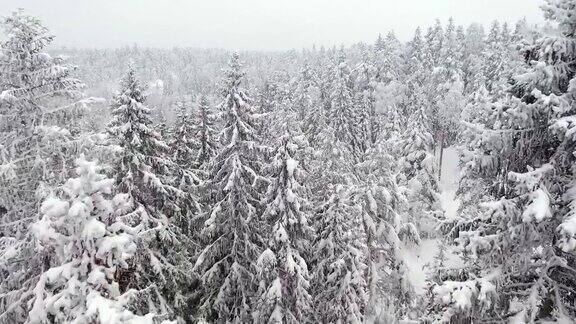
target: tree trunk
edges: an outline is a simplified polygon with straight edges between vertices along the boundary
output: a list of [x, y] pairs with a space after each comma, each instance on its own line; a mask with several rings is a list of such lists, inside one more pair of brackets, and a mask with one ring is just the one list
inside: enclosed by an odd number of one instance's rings
[[441, 181], [442, 171], [443, 158], [444, 144], [444, 132], [441, 132], [440, 137], [440, 150], [439, 161], [438, 180]]

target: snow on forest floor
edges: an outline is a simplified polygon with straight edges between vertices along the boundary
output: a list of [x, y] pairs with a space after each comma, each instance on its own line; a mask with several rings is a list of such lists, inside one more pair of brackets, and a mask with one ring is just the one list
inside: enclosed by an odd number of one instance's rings
[[[417, 246], [407, 249], [404, 256], [408, 268], [409, 278], [417, 294], [423, 294], [425, 291], [425, 284], [427, 269], [426, 265], [432, 263], [434, 257], [438, 251], [438, 239], [425, 239]], [[441, 204], [448, 217], [454, 216], [458, 209], [460, 202], [454, 198], [457, 187], [459, 169], [458, 168], [458, 156], [455, 148], [448, 148], [444, 150], [442, 170], [442, 177], [440, 182], [441, 192]], [[450, 267], [457, 267], [461, 264], [461, 260], [449, 249], [447, 252], [448, 256], [447, 265]]]

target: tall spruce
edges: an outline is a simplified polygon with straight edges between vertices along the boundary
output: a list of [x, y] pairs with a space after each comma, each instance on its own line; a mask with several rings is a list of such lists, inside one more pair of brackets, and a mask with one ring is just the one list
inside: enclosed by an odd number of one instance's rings
[[[548, 1], [544, 8], [545, 16], [558, 24], [560, 35], [540, 37], [525, 53], [526, 73], [516, 76], [509, 93], [501, 94], [495, 104], [489, 104], [489, 109], [467, 128], [477, 133], [472, 142], [475, 151], [467, 153], [468, 157], [466, 169], [487, 194], [480, 197], [479, 209], [469, 211], [456, 221], [457, 243], [462, 254], [468, 258], [467, 264], [469, 276], [462, 281], [449, 281], [435, 288], [439, 303], [445, 307], [442, 312], [456, 318], [478, 320], [502, 317], [519, 322], [565, 321], [575, 317], [573, 287], [576, 282], [573, 250], [569, 243], [574, 233], [572, 207], [574, 144], [571, 134], [573, 115], [573, 86], [574, 70], [568, 67], [576, 56], [572, 48], [576, 28], [571, 17], [576, 4], [573, 0], [561, 1]], [[453, 293], [468, 286], [471, 293], [456, 304], [450, 302], [458, 296]], [[500, 33], [493, 31], [494, 39]]]
[[216, 139], [215, 122], [215, 116], [211, 111], [209, 102], [205, 95], [201, 95], [198, 101], [198, 108], [196, 111], [193, 130], [193, 135], [199, 143], [198, 151], [196, 159], [198, 166], [205, 166], [209, 164], [216, 153], [218, 148]]
[[139, 292], [118, 282], [120, 272], [129, 267], [129, 259], [136, 253], [137, 247], [134, 241], [134, 234], [138, 229], [126, 226], [118, 218], [129, 203], [127, 195], [122, 194], [112, 195], [114, 180], [101, 174], [101, 167], [95, 162], [87, 161], [82, 157], [77, 160], [76, 177], [70, 179], [58, 190], [59, 194], [48, 198], [40, 205], [41, 218], [30, 227], [39, 248], [52, 252], [52, 266], [44, 270], [34, 288], [26, 323], [62, 323], [66, 322], [87, 323], [152, 323], [155, 317], [161, 320], [161, 316], [153, 314], [138, 316], [128, 310], [132, 297]]
[[314, 277], [313, 281], [314, 301], [314, 306], [317, 312], [316, 321], [338, 323], [360, 323], [364, 321], [368, 297], [367, 284], [365, 278], [366, 266], [362, 233], [359, 221], [361, 220], [361, 207], [354, 204], [351, 198], [351, 192], [341, 185], [336, 185], [330, 197], [317, 212], [317, 236], [314, 248]]
[[213, 201], [202, 231], [204, 238], [203, 250], [197, 259], [194, 269], [200, 276], [203, 283], [204, 293], [201, 302], [200, 317], [207, 321], [230, 322], [238, 323], [252, 320], [253, 305], [257, 292], [256, 278], [258, 274], [257, 259], [262, 251], [264, 227], [260, 217], [261, 207], [261, 193], [259, 187], [266, 183], [260, 173], [262, 166], [262, 153], [268, 149], [259, 144], [255, 127], [256, 121], [250, 99], [240, 87], [241, 81], [244, 74], [238, 54], [233, 54], [226, 70], [222, 92], [223, 100], [222, 105], [224, 126], [219, 139], [222, 147], [212, 161], [207, 186]]
[[134, 70], [131, 66], [122, 79], [119, 93], [112, 99], [113, 118], [107, 130], [121, 150], [113, 171], [119, 192], [127, 194], [132, 210], [121, 218], [128, 225], [145, 229], [140, 231], [137, 237], [137, 251], [128, 269], [120, 274], [125, 285], [136, 288], [144, 292], [138, 305], [138, 312], [157, 310], [162, 313], [173, 313], [189, 321], [191, 303], [187, 300], [193, 298], [195, 282], [189, 261], [188, 239], [174, 221], [182, 211], [179, 205], [189, 194], [173, 186], [174, 181], [170, 170], [177, 169], [177, 165], [172, 162], [168, 155], [169, 147], [158, 132], [154, 130], [150, 116], [151, 110], [145, 106], [144, 92]]
[[267, 249], [259, 256], [259, 277], [260, 281], [259, 298], [256, 305], [255, 322], [278, 323], [300, 323], [312, 320], [313, 309], [312, 300], [309, 290], [310, 286], [310, 275], [308, 271], [308, 263], [305, 258], [309, 253], [311, 246], [311, 229], [308, 224], [309, 216], [306, 210], [308, 204], [302, 195], [306, 193], [298, 182], [298, 178], [302, 177], [298, 161], [294, 159], [298, 147], [292, 139], [292, 135], [286, 134], [280, 138], [272, 164], [271, 182], [265, 200], [267, 206], [262, 217], [266, 221], [273, 226], [268, 236]]
[[71, 175], [74, 157], [83, 147], [81, 138], [74, 138], [70, 133], [78, 131], [78, 118], [90, 100], [85, 98], [82, 92], [84, 84], [72, 76], [75, 69], [61, 57], [53, 57], [45, 51], [54, 38], [38, 19], [19, 10], [3, 18], [1, 24], [5, 36], [0, 45], [0, 322], [22, 322], [26, 317], [26, 304], [31, 296], [29, 292], [38, 279], [39, 272], [50, 266], [51, 262], [50, 254], [35, 252], [29, 227], [36, 217], [40, 202], [49, 195], [53, 187], [61, 183]]

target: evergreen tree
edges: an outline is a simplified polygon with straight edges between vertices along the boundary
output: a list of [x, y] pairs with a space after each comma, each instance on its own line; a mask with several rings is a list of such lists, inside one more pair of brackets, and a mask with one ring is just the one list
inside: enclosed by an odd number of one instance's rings
[[[502, 95], [496, 104], [491, 104], [487, 113], [478, 115], [479, 122], [471, 127], [476, 133], [466, 171], [470, 172], [477, 185], [485, 185], [479, 210], [467, 212], [456, 224], [456, 241], [462, 254], [468, 258], [469, 277], [459, 282], [446, 282], [435, 289], [441, 304], [450, 307], [450, 312], [443, 311], [448, 317], [465, 316], [473, 320], [498, 316], [504, 316], [519, 322], [535, 322], [573, 318], [576, 314], [571, 306], [575, 302], [572, 287], [576, 282], [574, 271], [569, 265], [575, 262], [569, 242], [572, 235], [571, 193], [573, 174], [573, 143], [571, 135], [573, 108], [572, 81], [575, 71], [563, 68], [574, 60], [574, 52], [569, 49], [574, 40], [575, 28], [570, 17], [575, 5], [574, 0], [566, 1], [548, 1], [544, 9], [547, 18], [555, 20], [559, 24], [560, 36], [542, 37], [526, 52], [527, 72], [516, 77], [510, 94]], [[471, 292], [456, 304], [456, 291], [466, 288]]]
[[354, 159], [357, 159], [362, 151], [361, 148], [363, 143], [358, 123], [359, 119], [357, 110], [354, 104], [353, 95], [351, 87], [350, 71], [345, 59], [344, 51], [340, 51], [338, 59], [338, 63], [334, 68], [332, 78], [332, 84], [330, 98], [330, 106], [329, 121], [333, 129], [337, 140], [348, 145]]
[[393, 31], [389, 31], [383, 39], [380, 34], [375, 47], [375, 66], [377, 70], [375, 76], [377, 81], [387, 83], [400, 78], [401, 74], [401, 61], [402, 45], [395, 35]]
[[427, 236], [434, 236], [437, 220], [441, 218], [442, 214], [440, 203], [439, 191], [440, 191], [436, 175], [438, 167], [434, 155], [434, 142], [432, 136], [426, 129], [424, 125], [424, 121], [425, 115], [421, 109], [412, 115], [409, 121], [408, 126], [401, 139], [397, 144], [398, 153], [395, 153], [399, 158], [398, 164], [401, 171], [401, 179], [400, 183], [407, 186], [410, 190], [408, 197], [409, 208], [408, 212], [418, 225], [419, 232]]
[[369, 298], [366, 309], [366, 321], [389, 322], [402, 318], [410, 307], [413, 294], [412, 287], [408, 280], [407, 268], [401, 252], [406, 246], [419, 243], [420, 239], [417, 231], [409, 214], [405, 212], [407, 202], [402, 190], [395, 181], [397, 165], [394, 156], [389, 153], [393, 151], [389, 142], [381, 139], [375, 146], [366, 152], [362, 162], [355, 166], [355, 172], [358, 184], [354, 186], [354, 204], [361, 207], [362, 224], [365, 241], [364, 248], [366, 257], [368, 293]]
[[193, 232], [193, 225], [191, 221], [194, 215], [199, 213], [200, 207], [198, 203], [198, 189], [201, 185], [201, 181], [197, 170], [196, 155], [196, 151], [201, 145], [192, 134], [190, 114], [187, 110], [188, 106], [184, 100], [176, 103], [177, 110], [174, 135], [174, 138], [170, 145], [175, 170], [170, 170], [176, 177], [176, 186], [185, 194], [175, 201], [181, 210], [177, 214], [177, 218], [174, 222], [184, 231], [183, 233], [188, 236]]
[[188, 106], [184, 99], [175, 103], [176, 109], [176, 118], [174, 130], [174, 139], [170, 144], [173, 157], [173, 161], [182, 167], [188, 169], [193, 167], [196, 154], [196, 149], [200, 146], [196, 139], [192, 136], [190, 112], [188, 110]]
[[133, 69], [129, 68], [121, 82], [121, 89], [112, 101], [113, 119], [108, 128], [110, 134], [121, 149], [120, 155], [113, 171], [119, 192], [126, 194], [133, 210], [122, 218], [128, 225], [141, 227], [147, 230], [141, 231], [137, 238], [138, 249], [129, 269], [121, 273], [129, 286], [149, 292], [142, 296], [138, 311], [154, 310], [158, 309], [163, 313], [175, 312], [189, 321], [191, 303], [187, 302], [193, 297], [195, 282], [191, 270], [188, 238], [182, 234], [182, 230], [175, 225], [174, 220], [182, 211], [179, 205], [187, 206], [181, 201], [191, 199], [188, 193], [180, 190], [172, 185], [173, 181], [170, 170], [178, 168], [168, 157], [169, 147], [163, 140], [161, 135], [154, 130], [150, 116], [150, 109], [145, 106], [145, 95]]
[[359, 124], [361, 140], [360, 145], [361, 152], [365, 152], [367, 148], [373, 145], [377, 140], [381, 132], [381, 120], [380, 115], [377, 111], [376, 106], [376, 75], [377, 71], [367, 51], [362, 54], [362, 61], [356, 69], [359, 72], [355, 79], [355, 101], [357, 113], [359, 117]]
[[411, 41], [407, 43], [406, 63], [405, 61], [407, 75], [409, 79], [413, 79], [415, 84], [421, 85], [424, 80], [423, 69], [424, 71], [424, 64], [425, 46], [424, 41], [422, 37], [422, 33], [420, 28], [418, 27], [415, 31], [414, 35]]
[[214, 201], [202, 231], [205, 238], [205, 243], [195, 265], [195, 271], [200, 274], [204, 287], [200, 317], [209, 321], [232, 322], [240, 323], [251, 320], [253, 309], [253, 299], [256, 295], [257, 259], [262, 251], [263, 239], [263, 225], [259, 216], [261, 195], [258, 189], [264, 179], [260, 174], [261, 164], [260, 159], [266, 148], [259, 144], [255, 127], [256, 121], [250, 99], [239, 86], [244, 75], [238, 54], [233, 54], [226, 72], [225, 87], [222, 92], [224, 99], [222, 105], [224, 112], [224, 128], [219, 139], [222, 147], [213, 160], [207, 185]]
[[503, 34], [500, 25], [496, 20], [492, 24], [490, 31], [487, 37], [485, 50], [483, 53], [485, 62], [484, 67], [484, 74], [486, 78], [486, 88], [491, 91], [500, 83], [506, 81], [504, 73], [511, 70], [508, 67], [510, 57], [507, 54], [506, 49], [507, 47], [502, 38]]
[[199, 142], [198, 154], [196, 160], [200, 166], [209, 164], [210, 163], [218, 148], [216, 140], [216, 132], [214, 128], [215, 124], [215, 116], [210, 110], [209, 102], [205, 96], [201, 96], [199, 100], [196, 118], [196, 122], [193, 129], [194, 136]]
[[442, 46], [442, 52], [440, 53], [441, 57], [443, 73], [445, 74], [447, 79], [452, 77], [457, 74], [461, 74], [461, 65], [462, 49], [460, 45], [457, 33], [457, 28], [454, 23], [454, 19], [450, 18], [444, 34]]
[[66, 322], [89, 323], [152, 323], [155, 315], [136, 316], [127, 309], [131, 299], [137, 293], [118, 282], [119, 273], [129, 267], [129, 260], [136, 252], [137, 247], [132, 233], [138, 232], [138, 228], [130, 228], [120, 221], [119, 213], [129, 205], [128, 196], [121, 194], [111, 197], [113, 190], [113, 181], [100, 173], [101, 169], [96, 163], [80, 158], [76, 161], [78, 177], [69, 179], [60, 190], [60, 197], [51, 197], [46, 199], [41, 206], [41, 219], [30, 226], [40, 249], [50, 251], [53, 264], [41, 274], [32, 293], [27, 323], [61, 323]]
[[442, 25], [440, 21], [436, 19], [434, 26], [429, 28], [425, 36], [425, 52], [424, 56], [427, 70], [431, 71], [440, 66], [442, 56], [438, 54], [442, 53], [442, 48], [444, 41], [444, 33]]
[[[64, 124], [70, 125], [78, 114], [78, 108], [87, 102], [82, 100], [84, 84], [70, 75], [75, 68], [66, 64], [61, 57], [53, 57], [42, 51], [52, 42], [53, 38], [37, 18], [25, 14], [20, 10], [2, 20], [2, 26], [7, 37], [0, 47], [0, 73], [2, 77], [0, 83], [0, 109], [2, 120], [0, 127], [1, 144], [0, 151], [2, 158], [0, 166], [0, 180], [2, 184], [0, 191], [0, 204], [8, 210], [2, 217], [4, 235], [14, 235], [10, 231], [20, 231], [30, 223], [28, 215], [36, 210], [38, 197], [44, 198], [50, 185], [67, 178], [69, 157], [60, 152], [74, 149], [77, 144], [72, 141], [70, 130], [63, 128]], [[69, 98], [79, 100], [62, 106], [54, 106], [55, 102], [47, 99], [52, 96], [64, 100]]]
[[314, 306], [317, 312], [317, 321], [321, 322], [342, 323], [363, 323], [368, 297], [367, 285], [364, 274], [366, 269], [363, 241], [360, 228], [361, 210], [357, 205], [351, 204], [349, 192], [339, 184], [334, 190], [328, 201], [321, 207], [317, 215], [318, 223], [318, 235], [314, 248], [314, 281], [313, 288], [315, 297]]
[[313, 71], [307, 62], [305, 62], [296, 80], [296, 85], [293, 93], [292, 104], [293, 108], [297, 113], [298, 119], [303, 123], [303, 127], [308, 128], [312, 126], [304, 124], [306, 116], [309, 116], [313, 109], [315, 102], [313, 95], [315, 76]]
[[82, 138], [73, 138], [71, 131], [77, 132], [77, 118], [91, 100], [84, 98], [82, 91], [84, 84], [72, 76], [74, 67], [65, 63], [63, 57], [53, 57], [44, 52], [54, 38], [37, 18], [27, 15], [21, 9], [3, 18], [1, 24], [5, 36], [0, 46], [0, 322], [22, 322], [26, 317], [25, 305], [30, 296], [28, 292], [38, 279], [39, 272], [50, 264], [50, 256], [44, 253], [34, 253], [29, 226], [35, 219], [40, 201], [48, 196], [52, 187], [64, 181], [70, 175], [73, 156], [83, 149]]
[[157, 121], [156, 128], [161, 137], [167, 139], [171, 139], [172, 135], [173, 135], [170, 128], [165, 111], [161, 109], [157, 109], [155, 110], [156, 114], [155, 118]]
[[291, 140], [291, 136], [287, 134], [280, 138], [280, 145], [276, 150], [276, 154], [272, 163], [272, 182], [268, 189], [265, 201], [267, 206], [262, 218], [272, 225], [272, 230], [268, 236], [268, 247], [260, 256], [258, 262], [259, 266], [260, 296], [256, 305], [257, 309], [255, 321], [264, 323], [301, 323], [312, 320], [312, 300], [309, 293], [310, 279], [307, 262], [304, 257], [311, 247], [310, 241], [311, 231], [308, 225], [308, 216], [305, 210], [307, 204], [302, 196], [303, 190], [297, 181], [301, 172], [297, 162], [293, 157], [299, 147]]
[[356, 181], [355, 177], [353, 173], [354, 160], [348, 145], [339, 141], [333, 128], [328, 124], [318, 136], [318, 141], [316, 145], [313, 145], [313, 151], [311, 160], [309, 164], [309, 172], [307, 181], [310, 185], [309, 189], [312, 193], [311, 199], [313, 204], [317, 206], [323, 204], [331, 197], [330, 186], [334, 184], [338, 184], [353, 185]]

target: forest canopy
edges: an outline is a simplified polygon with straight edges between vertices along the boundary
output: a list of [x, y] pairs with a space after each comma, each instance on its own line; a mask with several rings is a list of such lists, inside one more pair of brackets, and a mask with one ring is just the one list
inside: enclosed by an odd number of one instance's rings
[[[0, 323], [549, 323], [573, 323], [576, 318], [576, 141], [576, 42], [576, 0], [548, 0], [541, 10], [549, 23], [544, 29], [525, 22], [459, 25], [453, 19], [416, 29], [412, 39], [402, 43], [392, 31], [380, 36], [371, 44], [272, 52], [179, 48], [58, 49], [51, 46], [54, 37], [40, 19], [20, 10], [2, 17], [0, 47]], [[452, 159], [460, 171], [448, 170], [443, 162]], [[445, 178], [455, 181], [455, 188], [447, 188]]]

